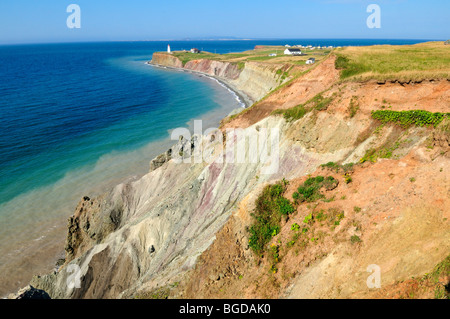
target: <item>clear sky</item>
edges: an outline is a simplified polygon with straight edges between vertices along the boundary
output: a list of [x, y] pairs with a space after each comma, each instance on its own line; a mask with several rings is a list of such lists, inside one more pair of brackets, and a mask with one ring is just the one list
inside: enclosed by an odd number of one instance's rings
[[[142, 40], [224, 37], [253, 38], [376, 38], [399, 39], [431, 39], [444, 40], [450, 38], [450, 0], [316, 0], [157, 0], [133, 0], [129, 1], [115, 0], [0, 0], [0, 43], [66, 42], [79, 41]], [[72, 3], [81, 6], [81, 29], [69, 29], [66, 24], [67, 17], [71, 14], [66, 12], [66, 8]], [[369, 15], [366, 11], [367, 6], [372, 3], [381, 6], [381, 28], [367, 28], [366, 21]]]

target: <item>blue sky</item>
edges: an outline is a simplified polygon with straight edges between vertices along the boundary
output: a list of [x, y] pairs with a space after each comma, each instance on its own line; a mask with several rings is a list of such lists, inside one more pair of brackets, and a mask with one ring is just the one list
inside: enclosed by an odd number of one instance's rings
[[[168, 1], [138, 0], [126, 1], [104, 0], [0, 0], [0, 43], [26, 43], [53, 42], [172, 39], [220, 37], [259, 38], [377, 38], [400, 39], [450, 39], [450, 25], [449, 21], [450, 1], [444, 0], [318, 0], [257, 0], [172, 0]], [[67, 29], [66, 20], [69, 15], [66, 11], [67, 6], [73, 3], [81, 7], [81, 29]], [[381, 9], [381, 29], [369, 29], [366, 24], [367, 17], [371, 14], [365, 11], [370, 3], [378, 4]]]

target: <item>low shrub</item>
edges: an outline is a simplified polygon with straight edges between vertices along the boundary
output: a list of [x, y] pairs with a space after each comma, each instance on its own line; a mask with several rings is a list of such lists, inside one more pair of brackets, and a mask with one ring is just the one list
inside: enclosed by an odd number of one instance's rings
[[312, 202], [325, 197], [320, 191], [321, 188], [326, 188], [327, 190], [331, 190], [337, 187], [338, 181], [331, 176], [326, 177], [320, 176], [311, 177], [306, 180], [300, 187], [298, 187], [297, 191], [293, 193], [293, 197], [296, 202]]
[[285, 182], [281, 182], [276, 184], [265, 187], [260, 196], [257, 198], [255, 210], [251, 214], [255, 220], [252, 226], [248, 230], [250, 234], [249, 246], [256, 252], [260, 254], [264, 252], [269, 241], [279, 233], [281, 217], [292, 213], [296, 210], [289, 200], [283, 197], [287, 183]]
[[350, 239], [351, 243], [358, 243], [362, 242], [362, 241], [359, 236], [355, 235], [352, 235]]
[[412, 126], [417, 126], [421, 127], [426, 126], [431, 126], [436, 127], [445, 117], [449, 117], [450, 113], [442, 113], [438, 112], [434, 113], [428, 111], [420, 110], [401, 111], [383, 110], [379, 110], [375, 111], [372, 111], [371, 116], [375, 119], [380, 121], [383, 123], [393, 123], [405, 128]]

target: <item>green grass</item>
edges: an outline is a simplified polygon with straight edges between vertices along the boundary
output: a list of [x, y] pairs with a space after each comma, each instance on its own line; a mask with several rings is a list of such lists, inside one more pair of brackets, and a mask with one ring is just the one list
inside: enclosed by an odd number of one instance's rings
[[134, 299], [168, 299], [170, 294], [170, 289], [167, 287], [163, 287], [161, 288], [157, 288], [151, 291], [138, 294], [139, 295], [134, 296]]
[[[283, 53], [285, 48], [281, 46], [265, 46], [267, 47], [242, 52], [238, 52], [222, 54], [217, 54], [203, 51], [199, 53], [195, 54], [188, 51], [173, 51], [171, 54], [181, 60], [183, 66], [190, 61], [194, 60], [203, 59], [234, 63], [238, 65], [239, 69], [242, 69], [242, 64], [248, 61], [265, 62], [276, 66], [279, 65], [305, 65], [305, 61], [313, 54], [316, 58], [316, 63], [324, 59], [331, 51], [308, 51], [306, 56], [285, 56]], [[277, 56], [268, 56], [272, 53], [278, 53]], [[311, 66], [307, 69], [310, 70]], [[291, 77], [293, 74], [289, 74]]]
[[344, 174], [348, 173], [352, 173], [354, 169], [354, 163], [350, 163], [344, 164], [344, 165], [333, 162], [329, 162], [327, 163], [319, 165], [323, 168], [327, 168], [337, 173], [338, 173], [341, 171], [345, 172], [344, 173]]
[[[435, 267], [432, 272], [427, 278], [431, 279], [434, 283], [439, 284], [435, 290], [435, 298], [438, 299], [450, 299], [450, 294], [449, 290], [447, 290], [450, 283], [440, 282], [440, 278], [442, 278], [450, 276], [450, 255], [449, 255], [442, 262], [435, 266]], [[447, 284], [447, 287], [443, 286]]]
[[331, 176], [325, 178], [322, 176], [312, 177], [307, 179], [300, 187], [298, 187], [297, 191], [293, 193], [293, 199], [297, 202], [312, 202], [321, 199], [326, 197], [320, 192], [322, 188], [329, 190], [336, 188], [339, 182]]
[[344, 179], [346, 184], [348, 184], [352, 182], [353, 181], [351, 176], [349, 174], [345, 174]]
[[308, 102], [311, 103], [312, 103], [314, 108], [320, 111], [323, 110], [327, 109], [328, 105], [332, 102], [335, 96], [333, 95], [327, 98], [323, 97], [322, 93], [319, 93], [313, 98]]
[[[226, 62], [238, 62], [253, 61], [268, 62], [278, 64], [287, 64], [298, 65], [296, 64], [304, 65], [307, 58], [311, 55], [315, 55], [317, 62], [322, 59], [330, 53], [330, 51], [318, 52], [314, 51], [310, 52], [308, 51], [306, 56], [286, 56], [283, 54], [285, 47], [275, 46], [273, 47], [267, 47], [263, 49], [251, 50], [235, 53], [217, 54], [203, 51], [196, 54], [190, 53], [190, 51], [173, 51], [172, 55], [180, 59], [184, 65], [191, 60], [202, 59], [207, 59]], [[269, 56], [269, 54], [278, 52], [277, 56]]]
[[276, 110], [271, 114], [278, 115], [283, 115], [287, 121], [294, 121], [302, 118], [309, 112], [315, 109], [315, 110], [319, 111], [326, 110], [329, 105], [334, 99], [337, 96], [334, 94], [329, 97], [324, 97], [323, 94], [325, 92], [321, 92], [303, 104], [298, 105], [289, 109], [283, 110]]
[[412, 126], [417, 126], [421, 127], [426, 126], [431, 126], [435, 127], [440, 124], [445, 117], [449, 117], [450, 113], [442, 113], [438, 112], [434, 113], [428, 111], [420, 110], [401, 111], [381, 110], [372, 111], [371, 115], [373, 119], [379, 120], [383, 123], [393, 123], [399, 125], [404, 128]]
[[182, 62], [183, 66], [188, 62], [192, 60], [200, 59], [219, 60], [220, 60], [220, 55], [218, 54], [214, 54], [206, 52], [203, 52], [196, 54], [188, 52], [176, 51], [171, 54], [176, 57]]
[[287, 216], [296, 210], [289, 200], [283, 197], [287, 183], [283, 181], [276, 184], [265, 187], [262, 193], [256, 201], [256, 206], [254, 212], [251, 214], [254, 219], [254, 223], [248, 230], [250, 234], [249, 246], [257, 253], [260, 254], [264, 252], [268, 243], [272, 237], [278, 234], [280, 230], [280, 223], [282, 216]]
[[366, 151], [365, 155], [361, 158], [359, 162], [362, 163], [369, 162], [375, 163], [378, 159], [379, 158], [391, 158], [392, 156], [392, 152], [395, 150], [391, 148], [385, 148], [378, 150], [374, 149], [370, 149]]
[[247, 60], [252, 61], [265, 61], [275, 59], [279, 57], [277, 56], [270, 56], [266, 55], [268, 56], [258, 56], [248, 57]]
[[304, 105], [298, 105], [298, 106], [285, 110], [276, 110], [278, 111], [273, 113], [276, 114], [283, 114], [283, 116], [287, 119], [285, 120], [291, 121], [300, 119], [310, 111], [306, 109]]
[[353, 237], [352, 235], [350, 239], [351, 243], [354, 243], [352, 244], [357, 243], [363, 242], [362, 241], [359, 236], [355, 235], [353, 235]]
[[359, 109], [358, 97], [353, 95], [350, 101], [348, 109], [350, 118], [353, 118], [355, 116]]
[[430, 42], [413, 45], [392, 46], [390, 45], [381, 45], [365, 47], [347, 47], [334, 50], [336, 57], [335, 67], [341, 70], [341, 79], [366, 80], [374, 79], [379, 80], [394, 80], [407, 81], [411, 80], [416, 81], [428, 79], [446, 79], [450, 77], [450, 49], [441, 42]]
[[237, 65], [239, 70], [243, 70], [245, 67], [245, 62], [238, 62]]

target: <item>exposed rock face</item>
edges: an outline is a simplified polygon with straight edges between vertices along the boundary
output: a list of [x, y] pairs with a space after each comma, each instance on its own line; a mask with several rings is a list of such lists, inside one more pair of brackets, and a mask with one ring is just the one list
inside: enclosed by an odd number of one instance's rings
[[[95, 201], [83, 200], [71, 222], [71, 228], [68, 239], [71, 249], [67, 249], [69, 263], [57, 273], [35, 278], [32, 282], [36, 287], [46, 290], [52, 298], [112, 298], [132, 296], [136, 291], [149, 289], [179, 280], [183, 274], [194, 266], [197, 258], [215, 240], [215, 235], [223, 226], [239, 201], [256, 186], [288, 176], [301, 176], [310, 172], [319, 164], [336, 158], [333, 154], [317, 155], [307, 151], [300, 145], [296, 145], [284, 137], [287, 129], [285, 120], [279, 117], [270, 117], [243, 131], [249, 136], [257, 136], [260, 142], [269, 139], [263, 128], [280, 129], [279, 169], [264, 175], [263, 170], [271, 162], [245, 163], [177, 163], [173, 158], [137, 181], [119, 185], [110, 193]], [[203, 135], [199, 145], [203, 145], [206, 154], [216, 157], [226, 154], [221, 152], [222, 140]], [[68, 289], [67, 281], [72, 274], [66, 269], [73, 264], [80, 266], [81, 289]], [[182, 141], [172, 148], [172, 155], [182, 147], [192, 146], [191, 141]], [[259, 154], [263, 152], [257, 144], [251, 144], [246, 154]], [[114, 212], [120, 212], [120, 223], [113, 223]], [[236, 140], [227, 137], [227, 143], [235, 147]]]
[[68, 234], [65, 247], [66, 255], [66, 263], [78, 257], [85, 251], [94, 245], [101, 242], [105, 237], [119, 228], [122, 220], [123, 201], [127, 199], [110, 193], [110, 198], [100, 197], [92, 200], [87, 196], [78, 204], [74, 216], [70, 217], [68, 221]]
[[152, 171], [163, 165], [164, 163], [168, 162], [171, 158], [171, 149], [166, 152], [158, 156], [150, 162], [150, 171]]
[[274, 89], [280, 85], [279, 78], [276, 74], [277, 68], [276, 66], [271, 66], [256, 62], [246, 62], [244, 68], [241, 72], [238, 78], [234, 79], [230, 82], [233, 86], [240, 89], [247, 93], [251, 97], [254, 102], [258, 101], [268, 94], [268, 92]]
[[[110, 193], [95, 201], [84, 200], [80, 205], [75, 216], [71, 218], [67, 252], [67, 264], [58, 273], [36, 278], [32, 282], [38, 287], [44, 289], [54, 298], [112, 298], [128, 296], [145, 284], [150, 287], [164, 284], [175, 279], [194, 265], [196, 258], [214, 241], [214, 234], [221, 228], [228, 218], [235, 204], [258, 182], [285, 175], [284, 169], [303, 174], [307, 168], [302, 162], [306, 155], [301, 156], [301, 150], [293, 150], [286, 146], [282, 153], [287, 157], [281, 161], [292, 161], [287, 155], [297, 151], [300, 155], [289, 165], [282, 164], [282, 170], [272, 175], [263, 176], [260, 172], [265, 163], [236, 164], [224, 163], [176, 164], [174, 158], [137, 181], [124, 185], [119, 185]], [[75, 264], [81, 268], [81, 289], [68, 289], [67, 281], [73, 273], [67, 271], [68, 267]], [[218, 138], [211, 143], [211, 137], [202, 137], [202, 144], [209, 143], [208, 150], [216, 156], [220, 153], [216, 150], [222, 146], [222, 141]], [[270, 127], [283, 127], [283, 119], [271, 119], [259, 125]], [[265, 136], [252, 127], [252, 134]], [[107, 285], [109, 290], [98, 289], [99, 285]], [[252, 148], [249, 153], [258, 153], [258, 149]], [[259, 181], [254, 178], [259, 175]]]
[[165, 163], [172, 159], [172, 157], [179, 157], [186, 158], [193, 154], [194, 148], [200, 136], [194, 135], [189, 141], [180, 136], [178, 143], [173, 146], [168, 150], [162, 154], [158, 156], [150, 162], [150, 172], [160, 167]]
[[241, 72], [236, 64], [225, 62], [216, 61], [204, 59], [199, 59], [201, 60], [196, 60], [188, 61], [184, 66], [185, 69], [196, 71], [223, 78], [230, 80], [235, 80], [239, 77]]
[[183, 68], [183, 63], [179, 59], [174, 56], [170, 54], [158, 53], [154, 53], [152, 61], [156, 64], [173, 67], [179, 68]]
[[21, 299], [25, 300], [38, 299], [51, 299], [49, 295], [43, 290], [37, 289], [30, 285], [20, 290], [16, 294], [12, 294], [7, 298], [10, 299]]

